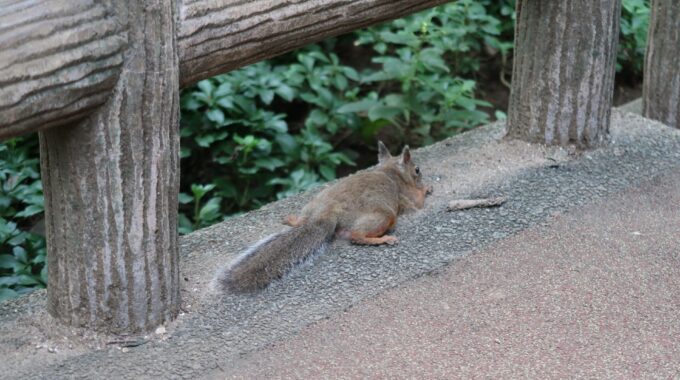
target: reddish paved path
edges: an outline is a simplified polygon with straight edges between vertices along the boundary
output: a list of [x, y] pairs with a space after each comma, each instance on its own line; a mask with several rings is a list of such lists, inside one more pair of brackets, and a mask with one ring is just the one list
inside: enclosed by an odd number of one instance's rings
[[440, 273], [413, 281], [358, 304], [347, 312], [311, 326], [294, 338], [244, 358], [219, 375], [229, 374], [236, 378], [425, 378], [612, 378], [629, 379], [652, 378], [680, 378], [680, 173], [674, 172], [599, 204], [592, 204], [568, 214], [554, 217], [547, 225], [528, 230], [506, 239], [484, 251], [455, 261]]

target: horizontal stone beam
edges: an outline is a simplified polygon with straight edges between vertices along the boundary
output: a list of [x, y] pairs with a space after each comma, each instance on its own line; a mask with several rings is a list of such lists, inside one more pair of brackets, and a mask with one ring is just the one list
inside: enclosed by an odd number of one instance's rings
[[[52, 127], [70, 124], [88, 116], [92, 110], [106, 102], [119, 76], [128, 39], [126, 17], [120, 17], [115, 10], [118, 5], [114, 2], [90, 0], [19, 0], [9, 5], [3, 5], [0, 17], [0, 139]], [[175, 28], [180, 66], [180, 85], [185, 86], [200, 80], [287, 52], [322, 39], [403, 16], [447, 2], [443, 0], [298, 0], [283, 1], [263, 0], [176, 0], [178, 11]]]
[[69, 124], [88, 115], [90, 111], [107, 101], [116, 82], [123, 60], [123, 52], [128, 41], [125, 29], [109, 8], [94, 0], [59, 0], [43, 1], [21, 0], [1, 7], [0, 19], [0, 139], [6, 138], [50, 127]]
[[177, 28], [180, 63], [180, 86], [184, 87], [197, 81], [275, 56], [330, 37], [400, 17], [447, 2], [443, 0], [247, 0], [214, 0], [210, 1], [180, 0], [179, 23]]

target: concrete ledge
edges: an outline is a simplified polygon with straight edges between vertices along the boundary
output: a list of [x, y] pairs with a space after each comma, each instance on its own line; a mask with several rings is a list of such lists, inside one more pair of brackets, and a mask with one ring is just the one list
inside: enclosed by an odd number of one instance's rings
[[639, 98], [634, 100], [619, 107], [620, 110], [623, 111], [633, 113], [640, 115], [642, 115], [642, 98]]
[[[283, 216], [299, 209], [314, 191], [268, 205], [258, 210], [186, 236], [181, 241], [184, 314], [164, 331], [128, 340], [142, 343], [134, 347], [106, 344], [111, 337], [83, 336], [82, 332], [55, 327], [44, 311], [44, 291], [0, 306], [0, 354], [3, 358], [1, 378], [95, 378], [104, 375], [115, 378], [194, 378], [208, 374], [222, 378], [248, 353], [293, 336], [315, 321], [328, 318], [396, 286], [408, 286], [411, 280], [423, 276], [436, 276], [439, 269], [468, 255], [544, 222], [553, 215], [569, 212], [578, 206], [605, 199], [654, 176], [680, 167], [680, 131], [623, 111], [615, 110], [612, 119], [611, 144], [595, 151], [582, 153], [501, 139], [503, 132], [502, 124], [486, 126], [417, 151], [414, 158], [436, 190], [423, 210], [399, 220], [395, 232], [401, 243], [394, 247], [359, 247], [336, 241], [328, 253], [261, 293], [249, 296], [217, 295], [207, 290], [214, 271], [255, 240], [283, 228], [279, 222]], [[508, 202], [500, 208], [448, 213], [444, 209], [451, 198], [500, 194], [508, 196]]]

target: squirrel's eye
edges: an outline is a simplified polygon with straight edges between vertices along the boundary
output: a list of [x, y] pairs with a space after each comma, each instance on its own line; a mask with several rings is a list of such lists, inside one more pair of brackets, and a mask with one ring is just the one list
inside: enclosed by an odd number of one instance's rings
[[416, 174], [420, 174], [420, 170], [418, 166], [416, 166], [415, 169]]

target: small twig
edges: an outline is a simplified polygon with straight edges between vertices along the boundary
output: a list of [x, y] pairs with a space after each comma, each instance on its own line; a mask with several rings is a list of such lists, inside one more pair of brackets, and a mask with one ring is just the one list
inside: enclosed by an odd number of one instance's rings
[[506, 76], [505, 78], [506, 73], [507, 59], [507, 55], [504, 53], [502, 53], [502, 60], [500, 74], [500, 79], [501, 83], [509, 89], [511, 89], [511, 83], [507, 81]]
[[148, 343], [148, 340], [144, 339], [136, 339], [134, 340], [115, 340], [109, 341], [108, 340], [107, 345], [118, 345], [121, 347], [136, 347]]
[[484, 199], [460, 199], [451, 201], [447, 207], [447, 211], [455, 211], [478, 207], [494, 207], [502, 205], [506, 201], [506, 197], [501, 196], [501, 197], [488, 198]]

